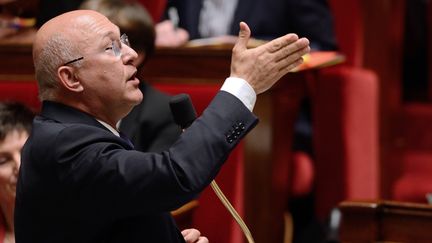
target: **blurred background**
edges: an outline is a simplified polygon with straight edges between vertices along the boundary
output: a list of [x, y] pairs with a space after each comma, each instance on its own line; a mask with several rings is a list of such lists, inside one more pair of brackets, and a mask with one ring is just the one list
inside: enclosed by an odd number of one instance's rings
[[[288, 74], [269, 92], [259, 97], [255, 111], [262, 121], [258, 126], [234, 152], [227, 165], [217, 179], [250, 228], [257, 242], [341, 242], [340, 231], [345, 218], [338, 209], [342, 202], [380, 202], [417, 203], [427, 205], [428, 194], [432, 191], [432, 2], [428, 0], [329, 0], [319, 2], [329, 10], [331, 30], [322, 28], [322, 34], [334, 39], [334, 44], [315, 48], [300, 70]], [[229, 73], [230, 53], [235, 37], [214, 39], [195, 37], [182, 20], [182, 9], [173, 1], [137, 1], [148, 11], [155, 29], [155, 51], [148, 59], [140, 72], [141, 78], [167, 94], [189, 93], [199, 113], [203, 110]], [[40, 108], [31, 55], [32, 40], [39, 25], [57, 14], [80, 7], [83, 1], [3, 0], [0, 4], [0, 99], [21, 101], [36, 111]], [[210, 236], [210, 242], [246, 242], [236, 224], [210, 191], [205, 191], [197, 205], [182, 218], [184, 224], [201, 228], [203, 233]], [[165, 21], [173, 21], [173, 16], [169, 14], [171, 7], [177, 7], [179, 23], [172, 23], [170, 31], [185, 30], [176, 42], [163, 42], [172, 37], [163, 37], [166, 26], [157, 26]], [[306, 8], [292, 9], [319, 22], [325, 20], [321, 11], [315, 15]], [[306, 113], [307, 120], [306, 137], [298, 136], [302, 126], [299, 122]], [[302, 36], [314, 39], [313, 32], [299, 30]], [[252, 24], [255, 17], [245, 15]], [[267, 40], [261, 36], [252, 36], [258, 40]], [[240, 0], [237, 4], [246, 4]]]

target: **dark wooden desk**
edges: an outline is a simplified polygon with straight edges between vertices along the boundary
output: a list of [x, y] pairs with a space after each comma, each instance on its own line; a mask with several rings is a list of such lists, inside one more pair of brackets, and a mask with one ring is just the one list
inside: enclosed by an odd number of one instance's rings
[[0, 80], [34, 80], [34, 69], [32, 57], [32, 44], [34, 37], [35, 33], [35, 29], [28, 29], [15, 36], [5, 39], [0, 39]]
[[364, 202], [360, 201], [347, 201], [340, 204], [340, 208], [342, 212], [342, 222], [340, 234], [342, 242], [432, 242], [432, 206], [425, 204], [404, 203], [391, 201]]

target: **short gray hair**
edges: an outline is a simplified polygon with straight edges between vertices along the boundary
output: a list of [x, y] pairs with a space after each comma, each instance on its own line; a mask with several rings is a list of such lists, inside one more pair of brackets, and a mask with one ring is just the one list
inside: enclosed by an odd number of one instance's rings
[[[66, 62], [77, 58], [79, 48], [75, 45], [71, 44], [73, 43], [63, 35], [61, 33], [57, 33], [52, 36], [46, 41], [45, 45], [38, 54], [38, 56], [34, 56], [34, 62], [36, 78], [38, 82], [39, 90], [39, 98], [42, 100], [55, 100], [55, 92], [59, 86], [59, 78], [57, 74], [57, 69], [61, 66]], [[76, 62], [70, 65], [80, 66], [80, 62]]]

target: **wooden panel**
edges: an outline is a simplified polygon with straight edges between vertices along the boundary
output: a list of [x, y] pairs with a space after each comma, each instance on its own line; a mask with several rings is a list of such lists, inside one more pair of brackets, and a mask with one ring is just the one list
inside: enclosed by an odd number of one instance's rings
[[432, 231], [430, 230], [432, 226], [432, 206], [425, 204], [404, 203], [392, 201], [362, 202], [361, 201], [347, 201], [340, 204], [340, 208], [342, 212], [342, 223], [340, 231], [341, 242], [349, 242], [353, 243], [358, 242], [430, 242], [432, 238]]
[[34, 69], [32, 57], [32, 44], [34, 37], [35, 33], [35, 29], [29, 29], [19, 33], [18, 35], [3, 39], [0, 40], [0, 75], [1, 80], [9, 79], [10, 80], [29, 80], [34, 79]]

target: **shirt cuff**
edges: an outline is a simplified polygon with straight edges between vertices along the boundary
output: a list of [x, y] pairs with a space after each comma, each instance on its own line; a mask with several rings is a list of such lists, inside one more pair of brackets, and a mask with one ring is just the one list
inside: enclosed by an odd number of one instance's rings
[[257, 96], [254, 90], [244, 79], [234, 77], [230, 77], [225, 80], [225, 81], [221, 88], [221, 90], [225, 91], [233, 95], [239, 99], [250, 111], [252, 111], [255, 105], [256, 100], [256, 96]]

